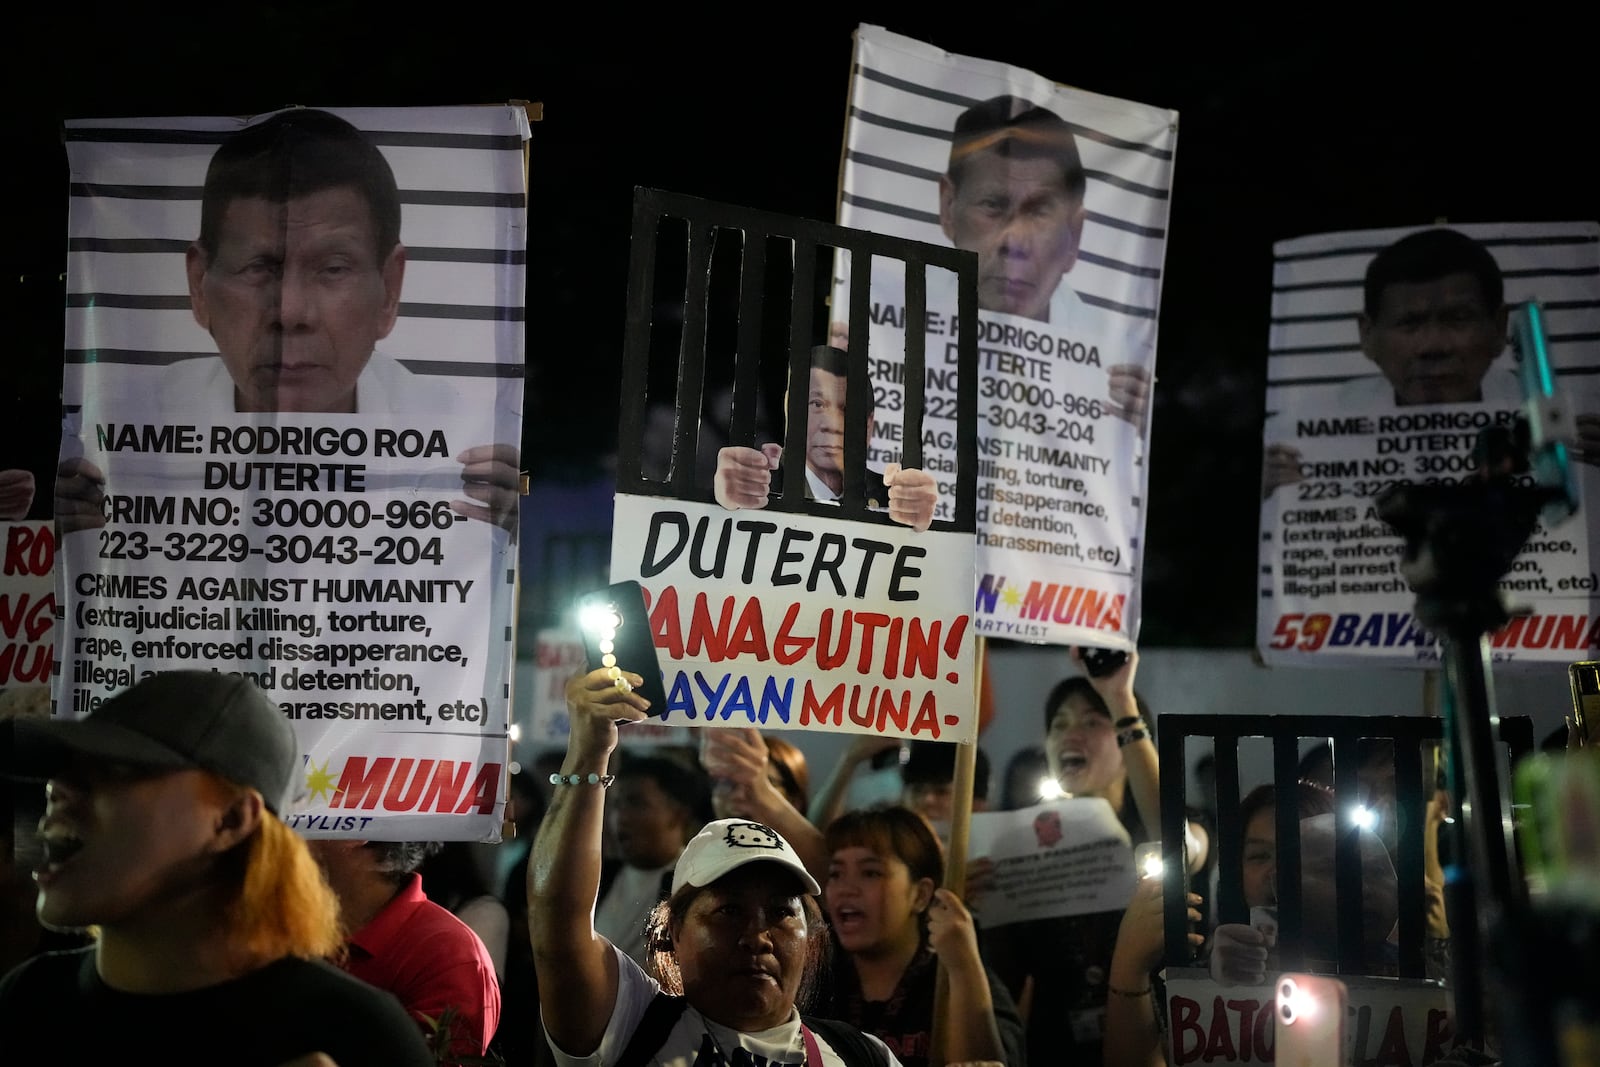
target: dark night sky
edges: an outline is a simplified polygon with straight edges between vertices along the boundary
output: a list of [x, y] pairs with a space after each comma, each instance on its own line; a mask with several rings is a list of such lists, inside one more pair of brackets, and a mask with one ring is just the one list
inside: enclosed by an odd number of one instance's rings
[[614, 438], [632, 187], [642, 185], [832, 221], [854, 27], [869, 22], [956, 52], [1014, 64], [1085, 89], [1179, 110], [1180, 133], [1160, 324], [1142, 643], [1242, 647], [1252, 644], [1260, 427], [1273, 241], [1309, 232], [1434, 222], [1595, 219], [1600, 211], [1593, 145], [1592, 25], [1568, 25], [1528, 4], [1498, 14], [1295, 6], [1263, 20], [1226, 23], [1213, 4], [1166, 25], [1153, 5], [1012, 4], [983, 6], [983, 22], [966, 25], [922, 2], [805, 10], [775, 6], [638, 18], [608, 4], [552, 16], [541, 6], [434, 5], [376, 21], [377, 4], [224, 5], [57, 5], [53, 14], [10, 16], [6, 96], [9, 184], [3, 282], [13, 370], [4, 430], [12, 449], [56, 446], [68, 169], [59, 134], [63, 118], [123, 115], [250, 114], [292, 104], [393, 106], [542, 101], [545, 119], [534, 127], [527, 305], [529, 370], [524, 453], [537, 479], [590, 478]]

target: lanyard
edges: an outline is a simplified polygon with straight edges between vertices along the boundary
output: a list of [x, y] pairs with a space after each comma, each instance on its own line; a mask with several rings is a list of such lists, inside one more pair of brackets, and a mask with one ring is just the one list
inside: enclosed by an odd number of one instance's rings
[[823, 1060], [815, 1037], [810, 1029], [802, 1022], [801, 1031], [806, 1051], [806, 1067], [823, 1067]]

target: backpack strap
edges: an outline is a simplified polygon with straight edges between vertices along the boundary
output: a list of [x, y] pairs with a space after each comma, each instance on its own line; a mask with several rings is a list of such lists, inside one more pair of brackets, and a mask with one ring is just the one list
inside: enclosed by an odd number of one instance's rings
[[687, 1006], [686, 999], [659, 992], [652, 999], [620, 1057], [612, 1067], [644, 1067], [665, 1042], [673, 1027], [682, 1016]]
[[835, 1020], [802, 1016], [802, 1024], [824, 1039], [847, 1067], [888, 1067], [889, 1062], [882, 1047], [871, 1041], [857, 1027]]

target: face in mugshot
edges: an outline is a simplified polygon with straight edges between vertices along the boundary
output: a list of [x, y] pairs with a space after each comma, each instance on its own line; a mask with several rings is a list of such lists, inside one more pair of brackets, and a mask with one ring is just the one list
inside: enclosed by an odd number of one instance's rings
[[[807, 411], [806, 462], [813, 474], [837, 493], [843, 492], [843, 474], [847, 377], [813, 366], [810, 371]], [[867, 433], [870, 438], [872, 426], [872, 415], [869, 409], [867, 416]]]
[[1084, 215], [1082, 201], [1067, 188], [1066, 176], [1058, 162], [1045, 158], [1013, 158], [986, 151], [973, 154], [962, 166], [959, 187], [947, 176], [940, 178], [940, 218], [942, 230], [956, 247], [978, 253], [978, 295], [980, 308], [1048, 322], [1051, 299], [1065, 273], [1073, 267], [1078, 254]]
[[1481, 379], [1506, 345], [1506, 309], [1488, 307], [1479, 283], [1470, 273], [1462, 272], [1423, 282], [1393, 282], [1383, 288], [1376, 317], [1360, 316], [1359, 325], [1362, 350], [1392, 385], [1398, 405], [1470, 402], [1481, 398]]
[[378, 341], [390, 334], [396, 319], [405, 265], [404, 246], [378, 252], [371, 210], [356, 188], [332, 187], [281, 203], [253, 197], [232, 200], [221, 218], [214, 257], [195, 243], [187, 253], [187, 275], [195, 320], [210, 333], [233, 380], [238, 411], [346, 412], [356, 408], [356, 384]]

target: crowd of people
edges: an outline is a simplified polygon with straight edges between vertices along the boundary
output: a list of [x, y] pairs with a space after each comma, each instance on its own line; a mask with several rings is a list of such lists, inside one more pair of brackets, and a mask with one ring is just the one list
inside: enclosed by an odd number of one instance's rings
[[[702, 730], [686, 745], [619, 747], [619, 723], [647, 715], [638, 675], [602, 669], [569, 682], [570, 743], [514, 775], [506, 818], [515, 829], [502, 844], [300, 839], [280, 819], [299, 761], [289, 724], [249, 680], [200, 670], [154, 674], [79, 721], [16, 718], [4, 752], [7, 777], [47, 782], [36, 844], [14, 842], [35, 878], [7, 880], [9, 973], [0, 981], [0, 1021], [43, 1061], [87, 1062], [201, 1036], [253, 1063], [659, 1064], [1096, 1064], [1156, 1067], [1167, 1062], [1159, 975], [1171, 956], [1163, 935], [1161, 878], [1140, 878], [1125, 904], [1097, 913], [985, 925], [982, 900], [997, 878], [988, 856], [967, 856], [958, 894], [945, 884], [957, 772], [953, 745], [860, 737], [817, 786], [803, 753], [780, 736], [749, 729]], [[973, 809], [1038, 805], [1039, 768], [1064, 796], [1102, 799], [1131, 846], [1151, 840], [1160, 824], [1155, 717], [1133, 688], [1138, 654], [1103, 678], [1075, 669], [1049, 693], [1038, 746], [1012, 760], [1001, 800], [989, 805], [988, 759], [977, 759]], [[1187, 813], [1190, 948], [1220, 984], [1263, 984], [1273, 972], [1274, 930], [1214, 921], [1206, 902], [1218, 873], [1204, 804]], [[1333, 799], [1314, 751], [1297, 787], [1308, 961], [1332, 965], [1331, 892]], [[1362, 839], [1365, 973], [1393, 974], [1397, 889], [1390, 849], [1377, 831]], [[1275, 904], [1275, 793], [1270, 784], [1243, 798], [1244, 848], [1238, 878], [1252, 909]], [[1363, 802], [1392, 812], [1393, 754], [1374, 744], [1363, 749]], [[898, 794], [864, 797], [848, 788], [865, 766], [899, 770]], [[1446, 959], [1449, 933], [1429, 848], [1429, 937]], [[270, 1003], [294, 1023], [238, 1027], [244, 1004]], [[107, 1024], [61, 1030], [39, 1025], [64, 1011]], [[1430, 838], [1444, 814], [1429, 804]]]

